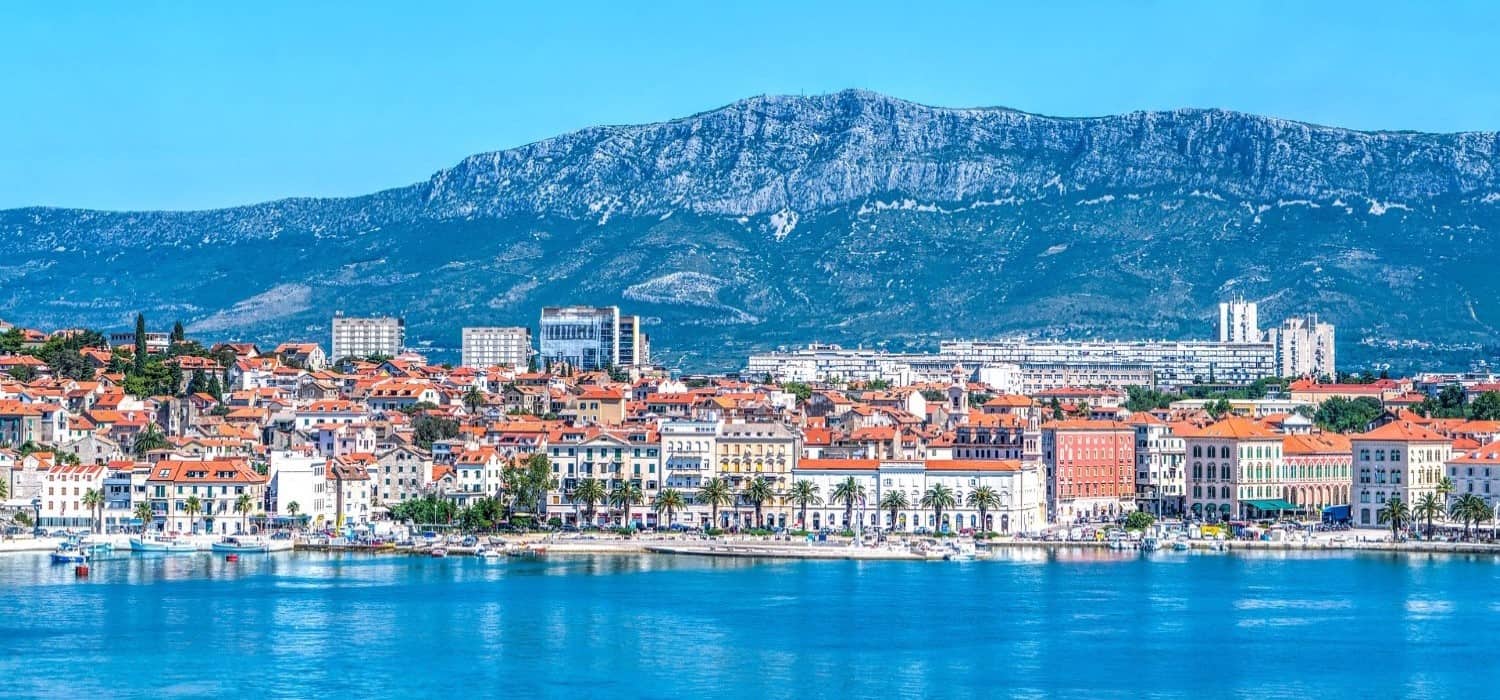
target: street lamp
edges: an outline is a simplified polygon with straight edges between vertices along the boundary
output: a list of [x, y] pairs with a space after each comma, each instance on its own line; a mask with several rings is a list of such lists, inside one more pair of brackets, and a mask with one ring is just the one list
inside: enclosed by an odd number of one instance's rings
[[31, 504], [34, 511], [33, 528], [33, 537], [39, 537], [41, 531], [40, 520], [40, 516], [42, 508], [42, 499], [38, 496], [33, 498]]

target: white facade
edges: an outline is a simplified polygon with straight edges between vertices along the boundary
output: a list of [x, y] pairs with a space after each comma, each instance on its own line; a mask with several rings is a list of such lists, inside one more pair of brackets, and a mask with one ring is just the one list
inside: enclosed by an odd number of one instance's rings
[[1277, 374], [1283, 377], [1336, 377], [1335, 356], [1335, 329], [1332, 324], [1319, 321], [1316, 314], [1286, 318], [1280, 326], [1268, 330], [1268, 338], [1275, 350]]
[[1034, 365], [1081, 368], [1096, 366], [1150, 370], [1156, 384], [1178, 386], [1201, 382], [1248, 384], [1258, 379], [1275, 376], [1274, 348], [1268, 343], [1223, 343], [1207, 341], [1037, 341], [1026, 339], [1002, 339], [986, 341], [943, 341], [940, 352], [955, 361], [967, 365], [998, 363], [1018, 364], [1025, 368]]
[[1452, 443], [1446, 438], [1421, 428], [1416, 428], [1397, 422], [1351, 438], [1352, 470], [1351, 515], [1356, 526], [1374, 528], [1384, 527], [1379, 521], [1378, 511], [1393, 498], [1397, 498], [1413, 507], [1424, 494], [1435, 493], [1439, 481], [1445, 473], [1452, 454]]
[[333, 506], [326, 476], [326, 458], [310, 451], [290, 451], [283, 450], [270, 452], [269, 467], [270, 512], [281, 517], [290, 515], [289, 505], [296, 502], [298, 515], [306, 515], [315, 520], [322, 516], [326, 518], [331, 511]]
[[522, 327], [464, 327], [462, 331], [462, 343], [461, 364], [468, 367], [488, 367], [498, 365], [521, 369], [527, 368], [531, 354], [531, 342], [529, 329]]
[[393, 357], [400, 353], [405, 343], [404, 320], [396, 317], [347, 317], [339, 313], [332, 318], [332, 357], [337, 361], [349, 357], [362, 358], [377, 355]]
[[1263, 339], [1258, 324], [1258, 309], [1256, 303], [1237, 298], [1231, 301], [1219, 303], [1219, 343], [1258, 343]]
[[[1002, 463], [979, 460], [806, 460], [793, 475], [794, 481], [808, 480], [815, 485], [824, 503], [807, 508], [806, 530], [833, 529], [893, 530], [898, 532], [986, 530], [1004, 534], [1036, 531], [1045, 526], [1045, 495], [1041, 485], [1040, 470], [1033, 464], [1014, 469], [994, 468]], [[830, 498], [835, 488], [852, 476], [865, 488], [865, 502], [855, 504], [852, 521], [845, 521], [846, 506]], [[944, 510], [940, 521], [935, 510], [920, 506], [926, 491], [940, 483], [953, 493], [958, 505]], [[979, 511], [968, 503], [970, 493], [982, 486], [988, 486], [1000, 496], [1000, 505], [984, 513], [988, 522], [981, 521]], [[902, 491], [908, 505], [894, 514], [877, 506], [890, 491]], [[801, 516], [801, 508], [788, 501], [788, 527], [796, 527]]]
[[1183, 510], [1186, 492], [1185, 446], [1183, 437], [1174, 433], [1170, 426], [1161, 422], [1142, 422], [1135, 424], [1136, 440], [1136, 483], [1138, 507], [1159, 516], [1180, 514]]

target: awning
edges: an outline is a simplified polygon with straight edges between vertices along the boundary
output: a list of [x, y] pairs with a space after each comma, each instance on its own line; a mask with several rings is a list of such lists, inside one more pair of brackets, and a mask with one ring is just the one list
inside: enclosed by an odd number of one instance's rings
[[1299, 510], [1298, 506], [1281, 499], [1265, 499], [1261, 500], [1248, 500], [1243, 502], [1261, 511], [1276, 511]]

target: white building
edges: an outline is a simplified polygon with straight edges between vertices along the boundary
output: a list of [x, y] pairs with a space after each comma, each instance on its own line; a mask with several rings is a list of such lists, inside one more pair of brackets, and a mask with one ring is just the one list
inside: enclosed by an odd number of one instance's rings
[[1452, 443], [1450, 439], [1425, 427], [1405, 421], [1394, 421], [1368, 432], [1351, 436], [1353, 490], [1351, 494], [1352, 517], [1358, 527], [1382, 527], [1378, 515], [1379, 510], [1393, 498], [1398, 498], [1410, 506], [1415, 505], [1423, 495], [1434, 493], [1447, 468], [1452, 455]]
[[1129, 421], [1135, 428], [1136, 487], [1138, 508], [1158, 516], [1179, 515], [1183, 512], [1186, 492], [1185, 448], [1183, 436], [1176, 433], [1169, 424], [1146, 413], [1141, 413], [1131, 417]]
[[268, 476], [269, 513], [283, 517], [291, 515], [291, 504], [297, 504], [296, 513], [314, 518], [325, 515], [330, 504], [326, 473], [327, 458], [311, 450], [279, 450], [270, 452]]
[[340, 311], [332, 318], [332, 357], [336, 361], [349, 357], [361, 358], [378, 355], [392, 357], [400, 353], [405, 344], [404, 320], [398, 317], [346, 317]]
[[[806, 529], [830, 529], [894, 530], [899, 532], [987, 530], [1003, 534], [1036, 531], [1045, 524], [1045, 498], [1038, 467], [1013, 460], [884, 460], [862, 459], [806, 459], [799, 461], [793, 480], [808, 480], [816, 486], [823, 503], [808, 507]], [[832, 500], [833, 490], [852, 476], [864, 489], [864, 501], [854, 503], [853, 520], [846, 520], [846, 505]], [[941, 520], [934, 509], [921, 506], [924, 497], [934, 485], [942, 485], [953, 494], [957, 505], [942, 512]], [[970, 504], [970, 494], [985, 485], [997, 493], [1000, 504], [987, 510], [982, 521], [978, 508]], [[890, 491], [901, 491], [908, 507], [896, 510], [893, 519], [891, 510], [878, 507]], [[797, 526], [802, 511], [797, 504], [788, 502], [789, 526]]]
[[1455, 456], [1447, 463], [1448, 475], [1454, 486], [1454, 495], [1473, 494], [1483, 498], [1493, 509], [1500, 504], [1500, 442], [1492, 442], [1461, 456]]
[[1208, 341], [1046, 341], [1013, 338], [985, 341], [943, 341], [940, 346], [941, 354], [968, 367], [996, 363], [1018, 364], [1025, 370], [1030, 366], [1042, 365], [1079, 371], [1088, 367], [1105, 368], [1117, 373], [1149, 371], [1153, 379], [1151, 385], [1181, 386], [1199, 382], [1245, 384], [1276, 375], [1274, 348], [1268, 343], [1224, 343]]
[[1267, 333], [1268, 340], [1274, 347], [1278, 377], [1336, 377], [1335, 356], [1335, 329], [1332, 324], [1319, 321], [1316, 314], [1286, 318], [1279, 327], [1271, 328]]
[[666, 421], [659, 425], [662, 461], [663, 487], [681, 491], [689, 506], [686, 512], [673, 514], [676, 523], [691, 526], [708, 524], [709, 508], [696, 502], [697, 493], [703, 482], [716, 475], [714, 460], [718, 452], [719, 423], [711, 421]]
[[464, 327], [462, 333], [461, 365], [469, 367], [488, 367], [497, 365], [515, 368], [527, 368], [531, 355], [531, 342], [529, 329], [522, 327]]
[[1219, 343], [1259, 343], [1263, 339], [1258, 324], [1258, 311], [1256, 302], [1248, 302], [1241, 298], [1237, 298], [1228, 302], [1219, 303]]

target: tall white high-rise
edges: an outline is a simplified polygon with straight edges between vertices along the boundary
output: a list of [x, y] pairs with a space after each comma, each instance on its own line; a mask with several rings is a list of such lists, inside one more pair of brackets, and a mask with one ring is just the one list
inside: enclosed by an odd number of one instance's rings
[[527, 366], [531, 355], [530, 330], [524, 327], [464, 327], [462, 331], [462, 350], [461, 365], [469, 367], [486, 367], [498, 365], [521, 369]]
[[1286, 318], [1279, 326], [1268, 330], [1268, 339], [1274, 347], [1278, 376], [1289, 377], [1313, 376], [1318, 377], [1335, 377], [1335, 328], [1331, 323], [1320, 322], [1316, 314]]
[[337, 311], [332, 320], [332, 358], [336, 361], [349, 357], [362, 358], [379, 355], [389, 357], [400, 354], [404, 346], [404, 320], [398, 317], [347, 317]]
[[1248, 302], [1241, 298], [1237, 297], [1231, 301], [1219, 303], [1219, 343], [1262, 343], [1262, 335], [1258, 325], [1258, 311], [1256, 302]]

